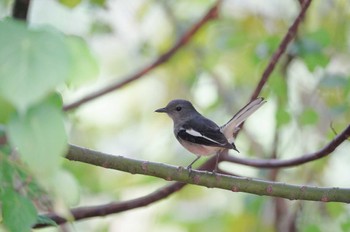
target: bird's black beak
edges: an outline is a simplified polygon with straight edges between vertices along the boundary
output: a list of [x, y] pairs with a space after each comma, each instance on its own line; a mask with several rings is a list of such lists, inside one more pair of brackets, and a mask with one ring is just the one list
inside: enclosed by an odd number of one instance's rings
[[164, 107], [165, 108], [160, 108], [156, 110], [155, 111], [155, 112], [162, 113], [166, 113], [167, 111], [168, 110]]

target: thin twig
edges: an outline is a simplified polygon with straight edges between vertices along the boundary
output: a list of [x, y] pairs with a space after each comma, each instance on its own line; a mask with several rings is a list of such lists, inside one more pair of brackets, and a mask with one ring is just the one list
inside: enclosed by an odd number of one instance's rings
[[16, 0], [14, 3], [12, 12], [12, 16], [15, 18], [26, 21], [27, 19], [28, 11], [30, 4], [31, 1], [29, 0]]
[[197, 23], [196, 23], [186, 32], [184, 34], [167, 52], [160, 56], [153, 62], [142, 69], [131, 75], [126, 77], [123, 81], [119, 82], [119, 77], [117, 82], [107, 84], [106, 86], [99, 89], [94, 92], [90, 93], [78, 100], [66, 105], [62, 108], [66, 111], [73, 109], [87, 102], [120, 88], [144, 76], [152, 70], [169, 60], [179, 49], [183, 47], [189, 42], [199, 29], [203, 27], [207, 22], [218, 17], [218, 13], [221, 0], [218, 0]]
[[263, 87], [273, 71], [276, 65], [280, 58], [286, 50], [286, 49], [289, 44], [294, 38], [297, 32], [299, 26], [304, 17], [307, 10], [312, 0], [305, 0], [302, 5], [301, 10], [299, 14], [293, 23], [290, 27], [284, 38], [282, 40], [278, 48], [275, 52], [271, 58], [269, 63], [264, 71], [260, 80], [258, 84], [251, 97], [251, 101], [252, 100], [258, 97]]
[[244, 159], [232, 156], [224, 156], [225, 161], [227, 161], [244, 165], [249, 166], [260, 168], [283, 168], [296, 166], [322, 158], [332, 153], [339, 145], [350, 137], [350, 123], [346, 129], [345, 129], [338, 135], [329, 143], [324, 147], [318, 151], [311, 153], [305, 155], [297, 158], [286, 160], [279, 160], [271, 159], [267, 160], [255, 159]]

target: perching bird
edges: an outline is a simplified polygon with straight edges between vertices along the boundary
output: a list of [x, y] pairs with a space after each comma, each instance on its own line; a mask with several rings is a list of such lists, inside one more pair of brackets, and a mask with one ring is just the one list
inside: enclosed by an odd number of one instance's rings
[[[217, 155], [217, 162], [220, 152], [224, 149], [231, 149], [238, 151], [234, 143], [234, 134], [239, 130], [239, 126], [254, 112], [267, 101], [260, 97], [250, 102], [235, 114], [227, 123], [220, 127], [214, 122], [201, 115], [193, 106], [191, 102], [181, 99], [176, 99], [169, 102], [166, 107], [158, 109], [154, 112], [167, 113], [174, 123], [174, 132], [175, 136], [180, 143], [182, 145], [189, 151], [198, 157], [188, 166], [189, 170], [195, 162], [202, 156]], [[217, 169], [217, 163], [214, 171]]]

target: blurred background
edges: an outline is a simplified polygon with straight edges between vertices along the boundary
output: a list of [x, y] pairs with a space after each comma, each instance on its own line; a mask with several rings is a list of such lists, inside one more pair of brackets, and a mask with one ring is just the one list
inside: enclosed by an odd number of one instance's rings
[[[292, 0], [279, 1], [275, 0], [255, 1], [226, 0], [221, 7], [218, 18], [204, 25], [197, 34], [168, 61], [140, 79], [118, 90], [83, 105], [67, 114], [66, 124], [70, 143], [108, 153], [132, 158], [183, 166], [187, 166], [195, 157], [181, 147], [173, 136], [171, 120], [164, 115], [154, 113], [155, 109], [165, 106], [171, 99], [180, 98], [191, 100], [199, 111], [219, 124], [223, 124], [243, 106], [247, 103], [271, 57], [299, 12], [302, 1]], [[320, 149], [336, 136], [332, 129], [339, 133], [350, 123], [350, 53], [350, 2], [345, 0], [327, 0], [323, 1], [313, 1], [300, 27], [295, 41], [290, 45], [261, 93], [268, 102], [250, 118], [235, 142], [240, 152], [231, 154], [242, 158], [281, 159], [295, 158]], [[28, 22], [33, 27], [45, 27], [49, 25], [66, 34], [79, 36], [85, 39], [98, 65], [99, 76], [78, 86], [62, 86], [60, 90], [65, 103], [69, 103], [115, 80], [120, 80], [146, 66], [170, 48], [184, 32], [200, 19], [215, 2], [208, 0], [185, 1], [143, 0], [124, 1], [110, 0], [71, 1], [67, 0], [32, 0]], [[70, 224], [66, 227], [72, 231], [152, 231], [182, 232], [189, 231], [350, 231], [350, 208], [347, 204], [292, 201], [193, 186], [187, 186], [179, 192], [150, 206], [100, 218], [88, 219]], [[145, 195], [167, 184], [164, 180], [151, 177], [119, 172], [65, 160], [63, 166], [75, 176], [74, 190], [68, 197], [72, 207], [97, 205], [115, 201], [128, 200]], [[350, 170], [349, 142], [345, 142], [332, 154], [328, 157], [296, 167], [276, 170], [260, 169], [229, 163], [220, 163], [224, 170], [240, 175], [296, 184], [330, 187], [350, 187]], [[10, 0], [1, 0], [0, 16], [5, 18], [10, 12]], [[56, 227], [37, 231], [58, 231]]]

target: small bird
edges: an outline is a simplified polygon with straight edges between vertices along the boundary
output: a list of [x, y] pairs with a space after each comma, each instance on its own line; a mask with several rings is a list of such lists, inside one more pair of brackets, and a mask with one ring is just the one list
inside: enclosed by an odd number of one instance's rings
[[219, 154], [225, 149], [232, 149], [239, 152], [234, 143], [234, 134], [240, 129], [239, 126], [254, 112], [266, 102], [262, 96], [251, 101], [234, 115], [227, 123], [220, 127], [214, 122], [201, 115], [194, 107], [191, 102], [181, 99], [176, 99], [169, 102], [166, 107], [155, 110], [155, 112], [162, 113], [167, 113], [174, 123], [174, 132], [175, 136], [182, 146], [198, 157], [186, 168], [191, 169], [193, 164], [202, 156], [217, 155], [215, 171], [216, 173]]

